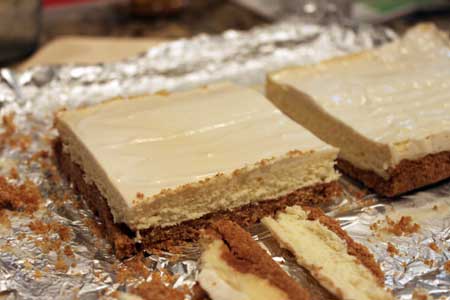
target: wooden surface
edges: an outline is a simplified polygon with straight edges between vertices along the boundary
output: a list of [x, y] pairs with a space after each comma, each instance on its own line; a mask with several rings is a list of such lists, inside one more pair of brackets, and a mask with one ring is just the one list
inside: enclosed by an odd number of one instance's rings
[[112, 62], [128, 58], [134, 56], [147, 50], [151, 47], [163, 41], [162, 39], [142, 38], [119, 38], [97, 37], [69, 36], [55, 39], [39, 49], [33, 56], [17, 66], [19, 70], [38, 65], [45, 64], [82, 63]]

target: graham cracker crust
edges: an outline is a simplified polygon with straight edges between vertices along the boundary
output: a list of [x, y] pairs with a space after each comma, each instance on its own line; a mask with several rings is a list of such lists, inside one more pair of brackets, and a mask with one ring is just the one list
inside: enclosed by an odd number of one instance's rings
[[116, 257], [122, 259], [134, 255], [138, 249], [159, 249], [168, 250], [187, 242], [197, 241], [201, 230], [220, 220], [230, 220], [244, 227], [257, 223], [265, 216], [273, 215], [278, 211], [292, 205], [304, 205], [313, 206], [326, 205], [343, 191], [337, 181], [298, 189], [292, 193], [275, 199], [270, 199], [253, 204], [246, 205], [230, 211], [221, 211], [209, 214], [195, 220], [186, 221], [174, 226], [151, 228], [139, 231], [140, 239], [138, 244], [134, 240], [136, 234], [124, 224], [115, 224], [106, 200], [94, 184], [88, 184], [84, 179], [84, 172], [80, 166], [72, 161], [69, 154], [62, 151], [62, 143], [58, 138], [53, 145], [55, 155], [60, 171], [73, 185], [74, 190], [84, 198], [93, 212], [101, 219], [106, 238], [112, 244]]
[[214, 223], [205, 233], [204, 238], [206, 243], [210, 240], [218, 239], [223, 241], [225, 246], [222, 250], [221, 258], [230, 266], [238, 272], [246, 274], [253, 274], [260, 278], [266, 279], [270, 284], [286, 293], [289, 300], [307, 300], [311, 299], [309, 292], [301, 286], [284, 271], [281, 268], [269, 255], [266, 251], [262, 248], [252, 239], [251, 235], [236, 223], [225, 220]]
[[371, 188], [380, 194], [390, 197], [396, 196], [443, 180], [450, 177], [450, 151], [444, 151], [433, 154], [429, 154], [417, 160], [403, 160], [393, 168], [388, 169], [389, 178], [387, 181], [373, 171], [360, 169], [344, 159], [338, 159], [337, 166], [342, 172], [364, 183], [367, 187]]
[[308, 220], [317, 220], [323, 225], [333, 232], [340, 238], [346, 242], [347, 246], [347, 253], [352, 256], [356, 257], [359, 261], [362, 264], [374, 275], [377, 280], [377, 282], [380, 286], [384, 286], [384, 274], [381, 269], [379, 265], [376, 261], [372, 253], [363, 245], [354, 241], [340, 225], [336, 220], [324, 214], [324, 212], [319, 208], [305, 207], [301, 207], [308, 212]]

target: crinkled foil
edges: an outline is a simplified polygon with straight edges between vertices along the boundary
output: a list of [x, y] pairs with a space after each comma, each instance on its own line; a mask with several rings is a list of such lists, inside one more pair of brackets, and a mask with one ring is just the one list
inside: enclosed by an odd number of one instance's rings
[[[370, 26], [347, 27], [336, 24], [321, 25], [292, 20], [255, 29], [248, 32], [228, 31], [218, 36], [204, 35], [162, 44], [135, 58], [111, 64], [46, 66], [35, 67], [20, 74], [6, 68], [0, 71], [0, 100], [2, 116], [14, 112], [18, 133], [32, 133], [32, 142], [24, 152], [14, 147], [7, 146], [0, 160], [0, 172], [6, 174], [15, 165], [21, 175], [16, 181], [20, 182], [28, 178], [38, 184], [44, 197], [44, 207], [33, 217], [49, 223], [55, 221], [70, 227], [73, 233], [71, 240], [64, 243], [71, 246], [75, 255], [68, 263], [69, 269], [63, 272], [55, 269], [56, 252], [44, 253], [35, 243], [43, 237], [28, 229], [29, 219], [20, 214], [11, 216], [11, 228], [0, 227], [0, 295], [12, 299], [96, 299], [101, 295], [108, 298], [115, 291], [124, 291], [133, 281], [126, 284], [116, 283], [115, 268], [119, 263], [111, 254], [107, 243], [95, 237], [83, 220], [94, 219], [88, 209], [76, 205], [77, 201], [53, 201], [50, 196], [67, 194], [70, 200], [76, 198], [67, 183], [54, 180], [49, 171], [43, 171], [36, 162], [29, 163], [30, 157], [39, 150], [50, 150], [48, 139], [56, 134], [52, 128], [53, 113], [62, 108], [71, 108], [100, 102], [111, 97], [128, 96], [164, 90], [170, 91], [190, 88], [225, 79], [256, 87], [263, 83], [266, 72], [286, 66], [308, 64], [327, 58], [376, 46], [397, 37], [390, 29]], [[422, 287], [435, 297], [450, 295], [450, 277], [443, 267], [449, 256], [448, 245], [450, 226], [450, 184], [444, 184], [391, 201], [367, 194], [351, 181], [341, 179], [346, 192], [345, 196], [327, 211], [339, 220], [352, 237], [369, 247], [381, 263], [386, 275], [386, 284], [401, 299], [411, 299], [415, 288]], [[170, 284], [179, 289], [184, 285], [192, 287], [197, 275], [198, 247], [194, 245], [177, 256], [167, 253], [151, 254], [145, 259], [149, 271], [167, 272], [178, 277]], [[326, 299], [326, 294], [293, 259], [286, 251], [281, 250], [260, 224], [250, 229], [256, 238], [287, 271], [313, 291], [316, 299]], [[383, 219], [385, 215], [403, 214], [414, 215], [422, 230], [411, 235], [399, 237], [375, 232], [370, 228], [372, 223]], [[385, 252], [389, 241], [399, 250], [399, 255], [391, 256]], [[440, 247], [438, 252], [430, 248], [431, 241]], [[50, 239], [57, 238], [57, 234], [49, 233]], [[35, 276], [38, 269], [42, 275]]]

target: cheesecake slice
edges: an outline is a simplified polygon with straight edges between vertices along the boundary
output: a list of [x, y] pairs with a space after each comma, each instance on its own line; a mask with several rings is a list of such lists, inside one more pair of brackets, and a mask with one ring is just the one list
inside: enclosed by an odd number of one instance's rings
[[353, 241], [337, 222], [324, 214], [319, 208], [292, 206], [280, 212], [274, 217], [264, 217], [262, 221], [282, 247], [288, 249], [296, 258], [298, 264], [307, 269], [316, 280], [333, 294], [340, 299], [365, 300], [383, 300], [394, 299], [390, 292], [386, 291], [383, 286], [384, 275], [373, 256], [366, 247]]
[[173, 244], [179, 241], [190, 241], [198, 238], [198, 229], [204, 228], [212, 221], [226, 217], [246, 226], [282, 208], [297, 203], [315, 205], [330, 201], [339, 189], [336, 182], [338, 175], [334, 169], [337, 150], [321, 141], [299, 125], [288, 118], [256, 91], [228, 83], [221, 83], [185, 92], [142, 96], [131, 99], [118, 99], [94, 106], [58, 113], [55, 124], [60, 134], [54, 148], [60, 168], [103, 221], [108, 237], [115, 247], [117, 255], [123, 257], [133, 254], [134, 239], [146, 247]]
[[420, 24], [410, 30], [400, 39], [376, 49], [330, 60], [314, 65], [285, 69], [268, 75], [266, 89], [267, 97], [285, 113], [311, 131], [321, 139], [340, 149], [338, 167], [345, 173], [361, 181], [381, 194], [388, 196], [395, 196], [450, 177], [450, 44], [448, 36], [430, 24]]
[[202, 246], [203, 250], [200, 261], [200, 271], [198, 279], [200, 286], [208, 295], [211, 300], [226, 300], [230, 299], [237, 300], [295, 300], [305, 300], [310, 299], [309, 293], [285, 272], [252, 238], [245, 230], [235, 223], [228, 221], [219, 221], [204, 233], [202, 240]]

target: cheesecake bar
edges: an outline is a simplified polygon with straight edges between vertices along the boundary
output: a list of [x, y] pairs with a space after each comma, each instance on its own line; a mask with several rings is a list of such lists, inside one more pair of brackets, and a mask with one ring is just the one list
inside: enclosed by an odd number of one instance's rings
[[379, 193], [388, 196], [395, 196], [445, 179], [450, 176], [450, 44], [448, 36], [430, 24], [420, 24], [406, 32], [402, 38], [373, 50], [333, 59], [314, 65], [284, 69], [268, 75], [266, 87], [267, 96], [276, 106], [324, 141], [339, 148], [338, 167], [345, 173], [359, 180]]
[[235, 223], [228, 221], [219, 221], [206, 231], [201, 241], [203, 250], [200, 261], [200, 271], [198, 279], [200, 286], [208, 295], [211, 300], [224, 300], [228, 299], [239, 300], [270, 300], [274, 299], [281, 300], [306, 300], [311, 299], [309, 293], [285, 272], [252, 238], [249, 233]]
[[57, 113], [55, 125], [60, 134], [54, 148], [60, 168], [103, 221], [107, 236], [113, 244], [118, 256], [123, 257], [133, 254], [135, 240], [146, 248], [173, 244], [179, 241], [190, 241], [198, 238], [198, 229], [204, 228], [212, 221], [223, 218], [231, 219], [244, 226], [257, 222], [262, 217], [273, 213], [277, 210], [296, 203], [314, 205], [331, 201], [339, 189], [336, 182], [338, 175], [334, 169], [337, 150], [321, 141], [302, 127], [285, 116], [258, 92], [229, 83], [219, 83], [214, 85], [184, 92], [142, 96], [130, 99], [116, 99], [95, 106]]
[[319, 283], [340, 299], [377, 300], [393, 299], [392, 294], [383, 288], [384, 277], [383, 273], [371, 254], [366, 247], [353, 241], [349, 235], [342, 229], [336, 221], [324, 214], [320, 209], [296, 206], [292, 206], [280, 212], [274, 217], [264, 217], [262, 221], [282, 247], [288, 249], [296, 258], [297, 263], [308, 270]]

